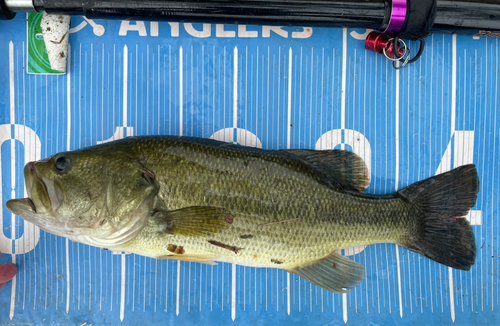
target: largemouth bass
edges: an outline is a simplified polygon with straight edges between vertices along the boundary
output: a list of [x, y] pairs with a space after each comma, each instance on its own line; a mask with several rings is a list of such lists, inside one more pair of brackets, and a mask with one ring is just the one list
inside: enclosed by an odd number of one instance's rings
[[474, 264], [476, 253], [474, 234], [465, 216], [475, 204], [480, 183], [474, 165], [467, 165], [414, 184], [395, 193], [381, 196], [362, 193], [370, 183], [366, 164], [354, 153], [338, 150], [263, 150], [198, 138], [157, 136], [153, 137], [134, 137], [74, 151], [60, 153], [40, 161], [28, 163], [24, 170], [28, 198], [9, 200], [6, 205], [10, 211], [46, 231], [82, 243], [103, 248], [129, 252], [159, 259], [174, 259], [206, 263], [217, 261], [232, 262], [247, 266], [282, 268], [332, 292], [340, 293], [357, 286], [365, 277], [364, 267], [337, 253], [340, 248], [378, 243], [395, 243], [450, 267], [467, 270]]

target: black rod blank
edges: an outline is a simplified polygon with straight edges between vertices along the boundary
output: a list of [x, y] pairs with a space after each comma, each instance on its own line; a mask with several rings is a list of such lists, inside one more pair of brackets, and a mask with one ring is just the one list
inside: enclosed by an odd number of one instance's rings
[[[253, 24], [342, 27], [385, 29], [390, 19], [392, 0], [83, 0], [0, 0], [0, 19], [11, 19], [17, 11], [44, 11], [55, 14], [82, 15], [92, 18], [149, 20], [161, 20], [185, 22], [249, 23]], [[407, 0], [409, 9], [412, 3], [426, 1], [436, 1], [437, 7], [434, 25], [434, 30], [463, 31], [470, 29], [475, 33], [485, 30], [494, 35], [493, 31], [500, 31], [500, 0]]]
[[49, 13], [84, 15], [90, 18], [140, 18], [148, 20], [161, 20], [195, 22], [246, 23], [278, 23], [282, 25], [341, 26], [348, 26], [366, 28], [380, 28], [390, 17], [390, 4], [384, 0], [250, 0], [181, 0], [110, 0], [92, 1], [58, 0], [34, 0], [34, 5], [37, 11], [43, 10]]

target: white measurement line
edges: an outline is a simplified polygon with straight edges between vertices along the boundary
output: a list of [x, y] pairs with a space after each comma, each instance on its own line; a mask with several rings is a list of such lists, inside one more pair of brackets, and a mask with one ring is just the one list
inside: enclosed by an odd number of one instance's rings
[[[25, 120], [26, 112], [26, 81], [25, 74], [22, 74], [23, 78], [22, 85], [23, 83], [23, 92], [22, 90], [23, 98], [23, 124], [25, 124], [26, 118]], [[23, 278], [23, 310], [25, 309], [26, 293], [26, 268], [24, 269]], [[26, 232], [27, 236], [23, 238], [23, 248], [25, 248], [25, 243], [30, 241], [29, 232], [30, 231]], [[26, 52], [25, 50], [24, 43], [23, 41], [22, 54], [23, 52], [22, 59], [23, 64], [25, 61], [25, 56]], [[24, 129], [23, 140], [24, 142], [26, 139], [26, 129]], [[24, 226], [27, 230], [28, 228], [27, 226], [25, 222]]]
[[[341, 100], [341, 129], [345, 129], [345, 111], [346, 91], [346, 74], [347, 68], [346, 70], [347, 62], [347, 28], [343, 28], [343, 44], [342, 65], [342, 69]], [[341, 148], [344, 149], [344, 147]]]
[[348, 318], [347, 311], [347, 297], [346, 293], [344, 293], [342, 294], [343, 310], [343, 319], [344, 323], [347, 323]]
[[[194, 107], [193, 109], [194, 103], [194, 86], [193, 88], [194, 80], [194, 66], [193, 64], [194, 60], [193, 45], [191, 45], [190, 50], [190, 70], [191, 74], [190, 79], [190, 86], [191, 100], [190, 98], [191, 106], [191, 115], [190, 124], [191, 136], [194, 136], [193, 123]], [[189, 263], [189, 271], [191, 267], [191, 263]], [[188, 301], [188, 313], [189, 311], [189, 299]], [[190, 296], [190, 292], [188, 292], [188, 297]]]
[[178, 259], [177, 264], [177, 279], [176, 298], [176, 314], [178, 317], [179, 313], [180, 295], [180, 277], [181, 263]]
[[[9, 71], [10, 93], [10, 121], [11, 125], [15, 125], [15, 92], [14, 55], [14, 46], [12, 41], [10, 41], [9, 46]], [[16, 178], [15, 167], [16, 169], [15, 158], [15, 141], [11, 139], [11, 198], [15, 198]], [[17, 276], [12, 277], [11, 298], [11, 302], [9, 316], [12, 321], [14, 316], [15, 304]], [[16, 216], [15, 214], [11, 214], [11, 238], [14, 242], [15, 238], [15, 228], [16, 224], [15, 222]], [[12, 263], [16, 264], [16, 253], [12, 249]], [[17, 245], [15, 248], [16, 252], [18, 250]]]
[[126, 255], [122, 253], [121, 256], [121, 288], [120, 309], [120, 319], [122, 322], [124, 318], [125, 298], [125, 287], [126, 279], [125, 275], [126, 261]]
[[[476, 121], [477, 103], [477, 96], [478, 92], [477, 87], [477, 49], [475, 49], [474, 54], [474, 126]], [[474, 297], [473, 280], [472, 271], [471, 274], [471, 290], [470, 294], [471, 300], [471, 311], [474, 311]], [[476, 287], [477, 285], [477, 271], [476, 273]]]
[[231, 317], [234, 322], [236, 315], [236, 265], [234, 262], [232, 265], [232, 291], [231, 296], [232, 294], [231, 311]]
[[[483, 70], [482, 59], [481, 57], [480, 67], [481, 65], [480, 74], [481, 80], [484, 80], [484, 120], [483, 120], [485, 124], [487, 120], [487, 109], [486, 111], [488, 88], [488, 78], [487, 74], [489, 69], [485, 69], [485, 75], [483, 78]], [[481, 311], [485, 310], [484, 309], [484, 303], [483, 268], [483, 253], [481, 252], [480, 258], [481, 258], [480, 270], [481, 276], [480, 274], [481, 304]], [[485, 180], [484, 178], [485, 164], [486, 159], [485, 156], [486, 150], [483, 149], [482, 168], [481, 176], [481, 180]], [[488, 38], [485, 38], [485, 49], [486, 47], [485, 56], [485, 66], [488, 67], [488, 59], [487, 42]], [[484, 126], [483, 140], [483, 144], [485, 144], [486, 138], [486, 127]], [[481, 223], [480, 230], [480, 239], [484, 239], [483, 236], [483, 226]], [[480, 192], [483, 193], [484, 189], [484, 181], [481, 185], [481, 189]], [[482, 196], [481, 202], [481, 206], [484, 207], [484, 196]], [[487, 242], [487, 238], [483, 241]]]
[[211, 293], [210, 300], [210, 311], [213, 311], [213, 269], [214, 269], [212, 264], [211, 267], [211, 275], [210, 292]]
[[[291, 131], [291, 111], [292, 103], [291, 101], [292, 97], [291, 92], [292, 94], [292, 62], [293, 58], [292, 47], [289, 50], [289, 54], [288, 77], [288, 99], [287, 130], [287, 149], [290, 149]], [[291, 292], [290, 285], [290, 274], [291, 273], [287, 272], [287, 314], [290, 315], [290, 290]]]
[[291, 273], [287, 272], [287, 314], [290, 315], [290, 274]]
[[[421, 287], [422, 279], [421, 266], [420, 262], [421, 258], [418, 254], [417, 256], [418, 262], [419, 287], [420, 300], [421, 308], [421, 312], [423, 312], [423, 302], [422, 285]], [[418, 95], [418, 113], [420, 117], [421, 115], [421, 96], [422, 80], [423, 79], [419, 78]], [[419, 149], [421, 148], [421, 138], [419, 135], [418, 140], [417, 154], [418, 156], [418, 162], [420, 162], [421, 152]], [[420, 178], [420, 164], [418, 164], [417, 175], [417, 180], [421, 179]], [[421, 76], [421, 72], [422, 62], [420, 59], [418, 75]], [[418, 119], [418, 129], [417, 129], [420, 133], [420, 119]], [[414, 264], [414, 273], [416, 273], [415, 270], [416, 264]], [[418, 303], [418, 299], [416, 299], [416, 306]], [[416, 285], [415, 288], [416, 290]]]
[[[429, 109], [429, 115], [428, 113], [429, 119], [429, 158], [432, 154], [432, 119], [433, 107], [434, 107], [433, 103], [432, 90], [429, 94], [429, 104], [430, 102]], [[433, 279], [432, 275], [433, 269], [431, 269], [431, 260], [428, 260], [429, 274], [429, 290], [431, 302], [430, 307], [431, 305], [431, 311], [433, 314], [434, 302], [433, 289], [435, 289], [436, 297], [437, 301], [437, 284], [435, 284], [433, 288], [432, 278]], [[430, 58], [430, 76], [431, 74], [430, 83], [430, 89], [433, 89], [434, 85], [433, 80], [434, 82], [433, 76], [434, 50], [434, 46], [431, 46], [430, 51], [431, 49]], [[428, 175], [431, 175], [432, 171], [431, 169], [432, 165], [429, 159], [429, 171]], [[433, 40], [434, 35], [431, 35], [431, 39], [430, 43], [434, 45]]]
[[[12, 41], [10, 41], [9, 46], [9, 71], [10, 93], [10, 122], [11, 124], [15, 124], [15, 90], [14, 86], [15, 81], [14, 66], [14, 46]], [[12, 170], [14, 171], [15, 166], [12, 166]]]
[[[238, 50], [235, 46], [233, 54], [233, 127], [235, 131], [238, 126]], [[236, 315], [236, 264], [232, 263], [232, 272], [231, 295], [231, 317], [234, 322]], [[230, 136], [234, 138], [233, 134]], [[238, 139], [234, 139], [235, 142]], [[221, 299], [224, 300], [224, 298]]]
[[[443, 293], [443, 278], [445, 278], [445, 274], [443, 277], [442, 270], [442, 266], [440, 265], [438, 266], [439, 270], [440, 285], [441, 295], [440, 297], [441, 301], [441, 311], [444, 312]], [[444, 116], [444, 82], [441, 82], [441, 116]], [[445, 37], [446, 36], [442, 35], [442, 48], [443, 58], [445, 55]], [[441, 65], [442, 69], [442, 80], [444, 80], [445, 74], [445, 65], [443, 64]], [[446, 304], [448, 304], [448, 295], [446, 292], [446, 287], [444, 293]], [[444, 130], [444, 123], [442, 118], [441, 121], [441, 130]], [[442, 153], [443, 151], [443, 146], [441, 141], [440, 146], [440, 151], [438, 152]], [[438, 114], [436, 109], [436, 116], [438, 117]], [[436, 120], [439, 122], [439, 118]], [[437, 96], [436, 99], [437, 101]]]
[[160, 120], [161, 104], [161, 76], [160, 65], [161, 61], [160, 50], [160, 45], [158, 45], [158, 49], [157, 53], [158, 57], [158, 65], [157, 69], [158, 79], [158, 102], [157, 106], [158, 118], [158, 133], [161, 134], [160, 130], [160, 126], [161, 118]]
[[128, 116], [127, 117], [128, 111], [128, 96], [127, 98], [128, 92], [128, 49], [127, 45], [124, 46], [123, 59], [123, 111], [123, 127], [126, 127], [128, 122], [127, 120]]
[[278, 271], [280, 270], [276, 269], [276, 307], [278, 312], [279, 310], [279, 293], [280, 295], [279, 290], [279, 275]]
[[454, 134], [456, 126], [455, 127], [456, 121], [456, 92], [457, 70], [457, 35], [453, 33], [452, 38], [452, 90], [451, 107], [452, 111], [451, 118], [451, 137]]
[[236, 46], [234, 49], [234, 55], [233, 76], [233, 128], [237, 128], [238, 126], [238, 50]]
[[[127, 122], [128, 101], [128, 48], [125, 44], [123, 55], [123, 110], [122, 108], [123, 114], [123, 126], [126, 131]], [[125, 298], [126, 268], [126, 258], [124, 253], [121, 253], [121, 283], [120, 306], [120, 319], [122, 322], [124, 318]]]
[[[190, 307], [191, 299], [190, 301], [191, 285], [191, 262], [189, 262], [188, 265], [189, 266], [188, 271], [188, 279], [187, 277], [188, 283], [188, 314], [190, 311]], [[191, 70], [192, 72], [192, 69]], [[183, 301], [184, 303], [184, 300]]]
[[[67, 142], [67, 150], [69, 151], [71, 148], [71, 87], [71, 46], [72, 45], [68, 44], [67, 61], [68, 59], [67, 66], [67, 71], [66, 75], [67, 81]], [[69, 313], [70, 295], [70, 279], [69, 246], [69, 240], [66, 238], [65, 242], [66, 246], [66, 276], [67, 280], [66, 307], [66, 312]]]
[[[179, 52], [179, 136], [183, 136], [183, 51], [182, 47], [180, 47]], [[180, 277], [179, 274], [178, 277]]]
[[199, 296], [200, 294], [199, 303], [199, 310], [201, 313], [202, 307], [202, 280], [203, 272], [202, 274], [203, 269], [203, 265], [201, 263], [200, 265], [200, 280], [199, 287], [200, 291]]
[[[292, 48], [290, 48], [289, 51], [289, 55], [288, 76], [288, 110], [287, 131], [287, 148], [290, 149], [291, 131], [291, 113], [292, 101], [291, 103], [292, 95], [292, 59], [293, 61], [292, 52]], [[288, 298], [289, 296], [289, 286], [288, 288]], [[289, 307], [289, 299], [288, 301], [288, 307]], [[289, 312], [289, 308], [288, 308], [288, 312]], [[289, 279], [289, 274], [288, 277]]]
[[[397, 191], [399, 187], [399, 153], [400, 149], [399, 142], [400, 134], [399, 130], [400, 98], [400, 72], [399, 68], [396, 72], [396, 77], [395, 112], [396, 127], [395, 134], [396, 155], [395, 178], [395, 190]], [[396, 252], [397, 264], [398, 286], [399, 303], [400, 315], [401, 319], [403, 316], [402, 296], [401, 283], [401, 270], [399, 252], [399, 246], [396, 244], [395, 248]], [[395, 64], [399, 67], [399, 61]]]
[[[341, 129], [344, 130], [345, 128], [345, 113], [346, 91], [346, 84], [347, 62], [347, 28], [343, 28], [343, 43], [342, 66], [342, 72], [341, 93], [342, 91], [341, 98]], [[342, 294], [343, 302], [343, 317], [345, 324], [347, 321], [347, 293]], [[345, 143], [341, 143], [341, 149], [344, 150], [345, 148]]]
[[[456, 127], [456, 90], [457, 68], [457, 35], [453, 33], [452, 40], [452, 85], [451, 114], [451, 139], [455, 133]], [[455, 311], [454, 294], [454, 290], [453, 271], [451, 267], [448, 267], [449, 275], [449, 281], [450, 303], [450, 308], [451, 318], [454, 323], [455, 321]]]
[[[492, 277], [491, 287], [492, 293], [492, 300], [491, 307], [493, 312], [494, 306], [494, 270], [495, 272], [494, 266], [493, 243], [492, 243], [491, 249], [492, 251], [491, 253], [492, 259], [491, 263], [492, 269], [491, 273]], [[496, 154], [496, 134], [497, 128], [494, 128], [493, 143], [493, 161], [492, 168], [493, 166], [492, 179], [490, 180], [495, 180]], [[492, 242], [493, 242], [494, 236], [494, 228], [495, 225], [493, 224], [494, 212], [496, 212], [493, 206], [495, 202], [494, 200], [495, 196], [494, 197], [495, 191], [493, 186], [491, 189], [492, 206], [491, 215], [491, 225], [492, 231], [491, 236]], [[498, 121], [497, 118], [497, 100], [498, 92], [495, 92], [494, 106], [494, 122]], [[496, 39], [496, 71], [498, 72], [498, 39]], [[495, 73], [495, 90], [498, 90], [498, 73]], [[497, 290], [497, 296], [498, 294], [498, 288]], [[497, 300], [497, 306], [498, 304], [498, 298]], [[498, 250], [498, 244], [497, 247]]]
[[[168, 289], [169, 271], [169, 262], [167, 259], [166, 266], [166, 276], [165, 281], [166, 279], [165, 292], [165, 312], [168, 312]], [[169, 89], [171, 86], [172, 85], [169, 85]], [[135, 267], [134, 268], [135, 270]]]

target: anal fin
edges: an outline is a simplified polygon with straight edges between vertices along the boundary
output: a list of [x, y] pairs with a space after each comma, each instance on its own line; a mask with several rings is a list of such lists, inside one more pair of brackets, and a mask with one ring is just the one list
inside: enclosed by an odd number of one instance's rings
[[315, 261], [308, 265], [288, 270], [287, 271], [295, 274], [322, 288], [335, 293], [347, 293], [346, 289], [357, 287], [364, 279], [365, 275], [365, 267], [333, 251], [333, 253], [322, 259]]

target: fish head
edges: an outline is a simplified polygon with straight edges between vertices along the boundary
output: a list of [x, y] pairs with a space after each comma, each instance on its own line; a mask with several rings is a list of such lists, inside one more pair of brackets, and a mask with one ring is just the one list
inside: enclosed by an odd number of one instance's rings
[[60, 153], [43, 160], [26, 164], [24, 171], [27, 198], [9, 200], [6, 205], [11, 212], [51, 233], [68, 238], [74, 241], [105, 248], [111, 248], [122, 245], [132, 239], [146, 224], [155, 204], [159, 188], [153, 173], [140, 162], [130, 157], [128, 153], [96, 148], [72, 152]]

